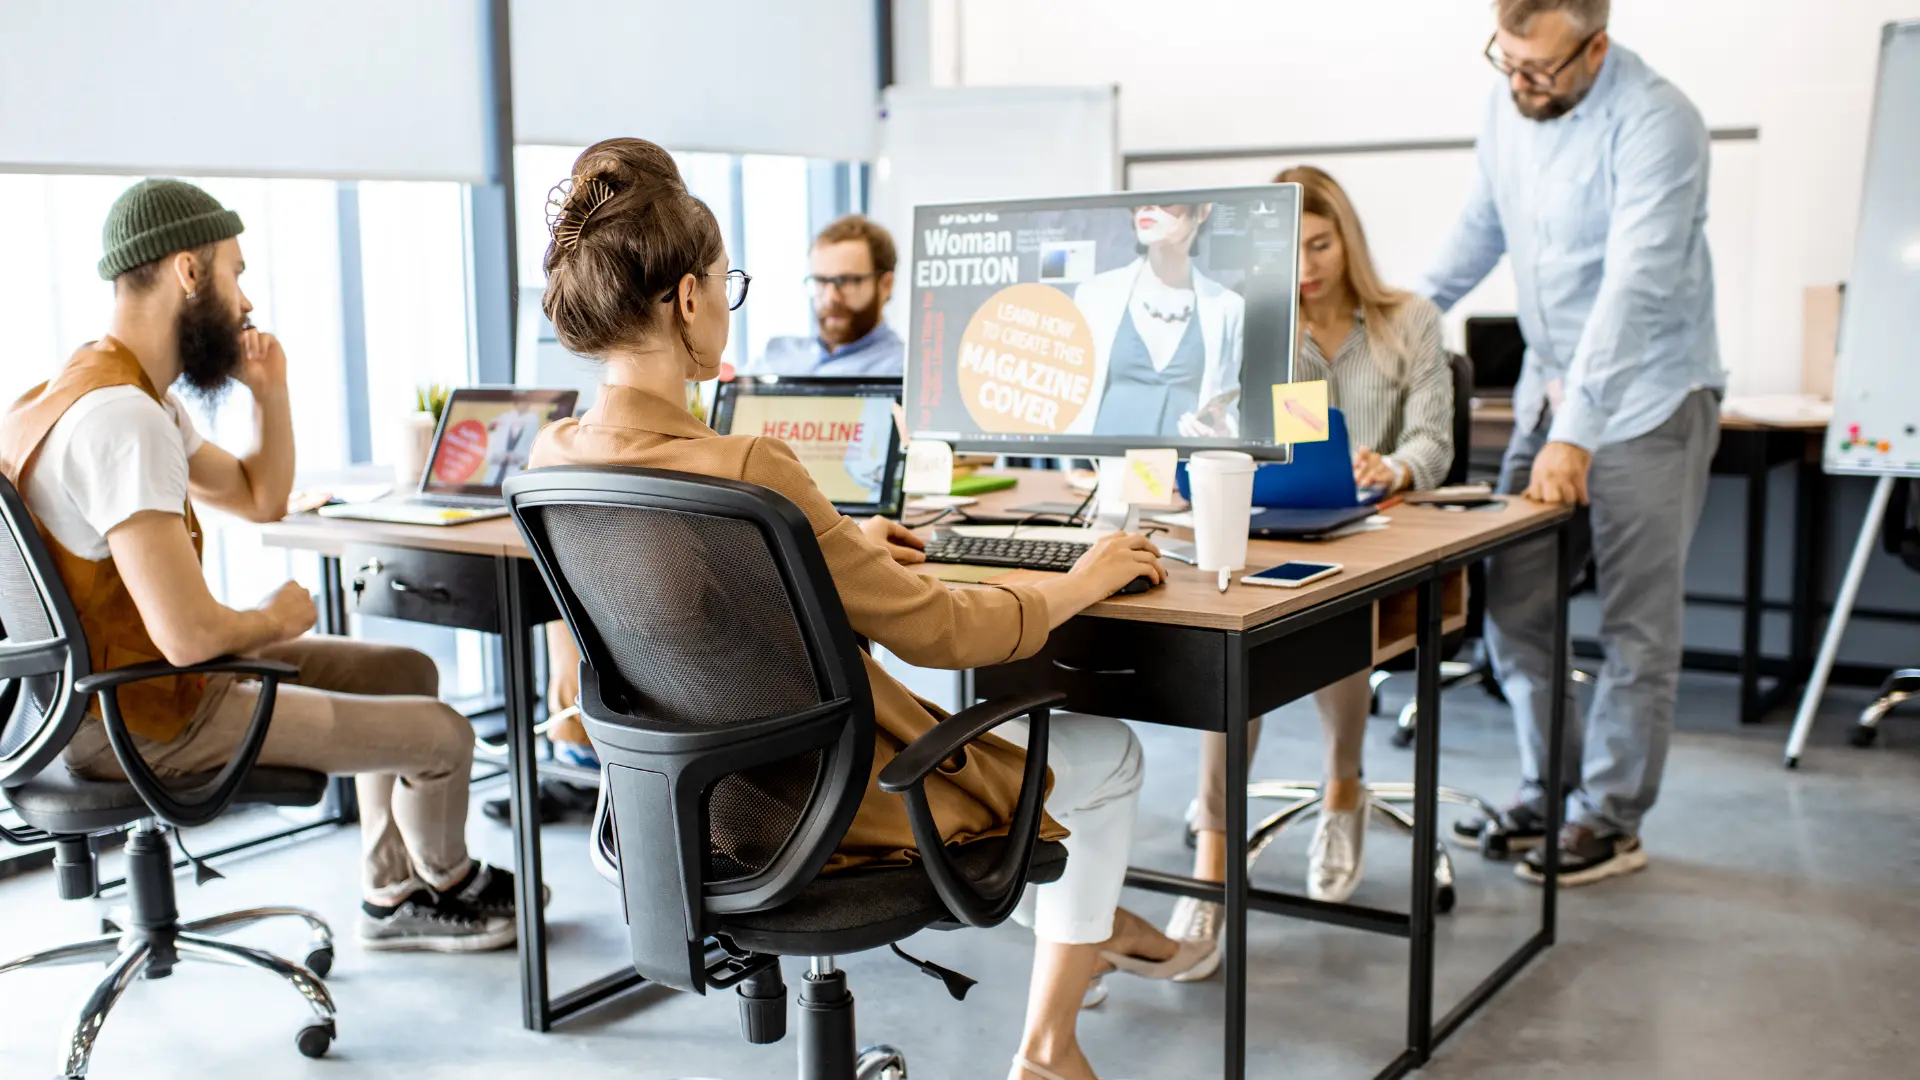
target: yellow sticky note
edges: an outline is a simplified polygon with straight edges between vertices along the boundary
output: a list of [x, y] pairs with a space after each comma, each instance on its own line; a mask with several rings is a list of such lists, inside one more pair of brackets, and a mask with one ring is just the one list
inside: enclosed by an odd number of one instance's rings
[[1175, 449], [1161, 449], [1127, 450], [1122, 497], [1128, 505], [1144, 507], [1161, 507], [1173, 505], [1179, 454]]
[[1275, 384], [1272, 388], [1275, 423], [1275, 440], [1284, 443], [1295, 443], [1325, 441], [1329, 438], [1328, 395], [1326, 381]]

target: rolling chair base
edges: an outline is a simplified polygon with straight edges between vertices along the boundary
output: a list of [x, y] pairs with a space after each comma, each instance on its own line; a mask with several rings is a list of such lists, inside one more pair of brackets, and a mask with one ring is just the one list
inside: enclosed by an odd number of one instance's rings
[[[87, 1074], [93, 1047], [110, 1011], [137, 978], [158, 979], [168, 976], [184, 960], [211, 961], [264, 970], [290, 984], [312, 1008], [314, 1020], [296, 1034], [296, 1046], [305, 1057], [322, 1057], [336, 1034], [334, 1004], [321, 978], [330, 968], [333, 957], [330, 928], [318, 915], [302, 909], [274, 907], [238, 911], [182, 923], [175, 908], [171, 845], [165, 828], [144, 820], [128, 838], [127, 846], [130, 916], [127, 929], [104, 920], [102, 936], [24, 956], [0, 965], [0, 974], [28, 968], [108, 959], [107, 972], [83, 1006], [68, 1046], [62, 1078], [80, 1080]], [[312, 942], [304, 967], [266, 952], [207, 936], [282, 916], [303, 919], [312, 930]]]
[[1876, 741], [1881, 720], [1894, 708], [1904, 702], [1920, 696], [1920, 668], [1896, 670], [1881, 687], [1880, 696], [1863, 711], [1857, 723], [1849, 733], [1849, 741], [1854, 747], [1869, 747]]
[[[815, 956], [799, 995], [798, 1080], [909, 1080], [906, 1058], [897, 1048], [882, 1044], [855, 1050], [854, 998], [832, 956]], [[781, 1041], [787, 1033], [787, 991], [777, 959], [763, 956], [757, 970], [737, 983], [743, 1037], [751, 1044], [764, 1045]]]

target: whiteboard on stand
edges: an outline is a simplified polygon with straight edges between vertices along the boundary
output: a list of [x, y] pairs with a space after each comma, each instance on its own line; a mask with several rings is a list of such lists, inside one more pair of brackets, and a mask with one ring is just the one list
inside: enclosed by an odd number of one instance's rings
[[1833, 399], [1833, 417], [1825, 443], [1824, 464], [1828, 473], [1920, 477], [1920, 304], [1920, 58], [1920, 21], [1887, 24], [1883, 31], [1879, 73], [1852, 274], [1847, 283], [1838, 350]]

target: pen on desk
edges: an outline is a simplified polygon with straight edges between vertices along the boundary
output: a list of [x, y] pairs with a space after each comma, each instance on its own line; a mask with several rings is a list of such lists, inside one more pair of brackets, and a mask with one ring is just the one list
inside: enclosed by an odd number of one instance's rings
[[1394, 495], [1379, 502], [1375, 507], [1376, 510], [1385, 510], [1404, 503], [1404, 497], [1399, 495]]

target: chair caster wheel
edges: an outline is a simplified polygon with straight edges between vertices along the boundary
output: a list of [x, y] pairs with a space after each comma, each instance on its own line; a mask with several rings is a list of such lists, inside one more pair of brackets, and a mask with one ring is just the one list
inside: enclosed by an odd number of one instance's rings
[[1390, 737], [1391, 744], [1396, 748], [1405, 749], [1413, 743], [1415, 736], [1415, 728], [1396, 728]]
[[1448, 914], [1454, 909], [1456, 901], [1456, 893], [1453, 885], [1444, 885], [1437, 888], [1434, 899], [1436, 914]]
[[124, 928], [111, 918], [102, 918], [100, 921], [100, 930], [102, 935], [125, 933]]
[[320, 1024], [315, 1024], [302, 1028], [296, 1037], [296, 1045], [301, 1054], [309, 1058], [320, 1058], [326, 1054], [336, 1034], [335, 1027], [332, 1021]]
[[1479, 841], [1479, 850], [1484, 858], [1495, 861], [1505, 861], [1509, 859], [1511, 852], [1506, 833], [1490, 826], [1482, 832]]
[[323, 979], [329, 975], [335, 956], [333, 946], [329, 944], [315, 948], [305, 956], [304, 965], [315, 975]]
[[1878, 732], [1878, 727], [1856, 726], [1850, 730], [1848, 738], [1850, 744], [1855, 747], [1866, 748], [1871, 746], [1875, 743]]
[[1187, 825], [1184, 831], [1184, 844], [1187, 849], [1192, 850], [1197, 849], [1197, 830], [1191, 825]]

